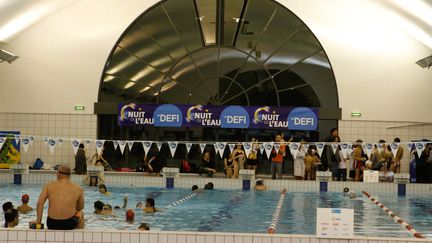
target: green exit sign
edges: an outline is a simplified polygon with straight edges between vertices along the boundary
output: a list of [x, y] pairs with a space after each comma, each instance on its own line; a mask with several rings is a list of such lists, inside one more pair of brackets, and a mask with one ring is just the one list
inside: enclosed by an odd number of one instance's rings
[[83, 105], [75, 105], [75, 111], [84, 111], [85, 110], [85, 106]]
[[361, 117], [361, 112], [352, 112], [351, 115], [351, 117]]

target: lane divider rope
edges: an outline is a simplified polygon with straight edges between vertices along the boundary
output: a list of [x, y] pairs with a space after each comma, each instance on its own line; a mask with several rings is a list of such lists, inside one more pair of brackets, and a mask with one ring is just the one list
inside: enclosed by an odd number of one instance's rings
[[415, 237], [420, 239], [425, 238], [422, 234], [418, 232], [409, 224], [399, 217], [393, 212], [388, 208], [383, 205], [383, 204], [373, 197], [367, 192], [366, 191], [362, 191], [364, 195], [365, 195], [374, 203], [378, 206], [384, 211], [392, 218], [393, 218], [395, 223], [398, 223], [404, 227], [402, 228], [404, 228], [409, 231], [409, 233]]
[[283, 189], [280, 196], [278, 203], [273, 214], [272, 222], [268, 228], [267, 232], [270, 234], [274, 234], [276, 230], [282, 208], [282, 207], [286, 192], [286, 189]]
[[166, 207], [167, 210], [169, 208], [175, 206], [188, 200], [198, 195], [198, 193], [193, 193], [189, 195], [172, 203], [167, 206]]

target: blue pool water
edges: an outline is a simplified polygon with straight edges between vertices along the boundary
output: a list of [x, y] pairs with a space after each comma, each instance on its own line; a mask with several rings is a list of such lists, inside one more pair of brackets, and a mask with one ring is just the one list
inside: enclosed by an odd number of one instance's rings
[[[152, 230], [187, 231], [249, 232], [266, 233], [267, 229], [271, 222], [273, 213], [280, 196], [280, 192], [272, 191], [257, 192], [253, 191], [221, 190], [205, 191], [192, 198], [172, 207], [163, 209], [168, 205], [182, 198], [191, 194], [191, 190], [181, 189], [147, 188], [107, 188], [112, 192], [112, 196], [105, 196], [99, 193], [97, 188], [85, 187], [85, 216], [87, 229], [119, 229], [136, 230], [141, 222], [149, 223]], [[307, 193], [287, 192], [283, 205], [280, 220], [275, 233], [296, 234], [316, 234], [316, 207], [333, 208], [354, 208], [355, 235], [359, 236], [380, 237], [412, 237], [407, 231], [397, 224], [381, 209], [359, 193], [356, 199], [345, 198], [341, 193]], [[414, 227], [418, 231], [428, 238], [432, 238], [432, 198], [422, 197], [399, 197], [385, 194], [381, 195], [372, 194], [385, 205]], [[21, 195], [25, 193], [30, 194], [30, 206], [35, 207], [42, 185], [30, 185], [20, 186], [8, 184], [1, 186], [0, 197], [4, 201], [12, 201], [15, 206], [19, 206]], [[135, 210], [135, 223], [125, 223], [125, 209], [113, 210], [114, 214], [110, 216], [93, 215], [93, 201], [100, 200], [113, 206], [122, 205], [124, 195], [128, 195], [129, 200], [128, 207]], [[146, 214], [134, 207], [138, 201], [145, 201], [146, 196], [155, 198], [157, 208], [161, 208], [163, 212], [152, 214]], [[20, 228], [28, 228], [28, 222], [35, 219], [35, 211], [25, 215], [20, 215]], [[47, 213], [45, 208], [44, 215], [44, 221]]]

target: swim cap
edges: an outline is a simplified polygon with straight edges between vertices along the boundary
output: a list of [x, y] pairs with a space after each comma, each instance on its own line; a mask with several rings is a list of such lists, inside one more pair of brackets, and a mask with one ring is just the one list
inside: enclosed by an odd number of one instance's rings
[[21, 199], [22, 203], [28, 203], [29, 201], [29, 195], [28, 194], [24, 194], [24, 196], [23, 194]]
[[128, 209], [126, 213], [126, 221], [132, 221], [134, 220], [134, 216], [135, 214], [133, 210], [132, 209]]

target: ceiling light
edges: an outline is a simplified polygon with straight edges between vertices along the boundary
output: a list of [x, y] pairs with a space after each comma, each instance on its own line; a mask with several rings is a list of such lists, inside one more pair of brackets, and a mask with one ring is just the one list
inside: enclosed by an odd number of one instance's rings
[[4, 62], [5, 61], [9, 63], [10, 64], [15, 61], [15, 60], [19, 58], [19, 57], [7, 51], [3, 50], [0, 49], [0, 62]]
[[430, 68], [432, 65], [432, 55], [427, 57], [426, 57], [416, 62], [417, 64], [423, 68]]
[[135, 86], [135, 82], [128, 82], [124, 87], [124, 89], [127, 89], [133, 86], [134, 84]]
[[146, 91], [150, 89], [150, 87], [148, 86], [146, 87], [145, 87], [139, 91], [141, 93]]

